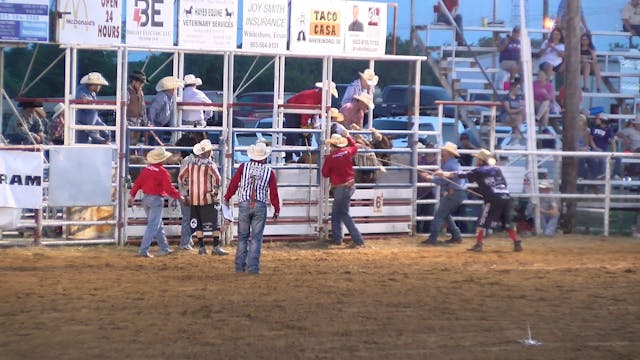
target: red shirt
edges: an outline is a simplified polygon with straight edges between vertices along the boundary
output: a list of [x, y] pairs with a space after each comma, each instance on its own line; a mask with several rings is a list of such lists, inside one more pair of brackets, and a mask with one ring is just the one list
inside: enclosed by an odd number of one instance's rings
[[182, 198], [180, 194], [172, 185], [170, 176], [166, 169], [161, 164], [149, 164], [142, 170], [139, 176], [134, 183], [130, 192], [131, 198], [135, 197], [138, 191], [142, 190], [144, 194], [150, 195], [169, 196], [176, 199]]
[[347, 137], [348, 145], [342, 148], [339, 148], [333, 151], [329, 154], [325, 156], [324, 163], [322, 169], [322, 176], [329, 178], [332, 185], [340, 185], [348, 182], [354, 180], [353, 159], [356, 154], [358, 149], [354, 140], [350, 136]]
[[[268, 185], [269, 189], [269, 196], [271, 204], [274, 208], [275, 213], [280, 213], [280, 203], [278, 191], [276, 174], [272, 169], [271, 172]], [[229, 184], [226, 192], [224, 196], [225, 202], [229, 202], [231, 198], [237, 191], [239, 187], [244, 170], [245, 163], [239, 165], [239, 167], [232, 178]]]
[[[287, 104], [310, 105], [321, 105], [322, 99], [322, 89], [318, 88], [315, 88], [306, 90], [300, 92], [291, 97], [287, 102]], [[308, 114], [301, 114], [301, 127], [308, 127], [309, 121], [312, 116]]]

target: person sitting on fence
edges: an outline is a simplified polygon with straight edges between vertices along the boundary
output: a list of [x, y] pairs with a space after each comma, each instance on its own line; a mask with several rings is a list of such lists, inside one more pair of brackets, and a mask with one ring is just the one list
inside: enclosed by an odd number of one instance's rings
[[344, 118], [343, 126], [349, 129], [354, 124], [358, 126], [358, 128], [364, 128], [364, 120], [366, 112], [372, 110], [374, 106], [372, 98], [368, 93], [364, 92], [354, 97], [354, 102], [347, 103], [340, 108], [340, 112], [343, 114]]
[[[149, 108], [149, 118], [153, 127], [176, 127], [176, 122], [174, 116], [174, 110], [176, 93], [176, 89], [183, 87], [182, 81], [175, 77], [171, 76], [166, 76], [159, 81], [156, 86], [156, 90], [157, 92]], [[170, 142], [172, 131], [164, 131], [158, 135], [157, 133], [158, 138], [162, 143], [166, 143]], [[150, 141], [155, 145], [158, 141], [156, 138], [155, 141]]]
[[630, 0], [623, 8], [621, 14], [621, 18], [623, 25], [623, 29], [631, 33], [631, 36], [640, 36], [640, 0]]
[[[149, 125], [146, 108], [143, 89], [144, 84], [148, 83], [147, 78], [144, 72], [139, 70], [134, 70], [129, 77], [129, 84], [127, 87], [127, 92], [128, 100], [126, 110], [126, 116], [127, 126], [132, 127], [140, 127]], [[141, 136], [141, 131], [130, 131], [129, 146], [136, 146]], [[145, 139], [147, 134], [145, 133]]]
[[54, 108], [54, 113], [51, 119], [48, 124], [47, 128], [47, 132], [50, 144], [57, 145], [63, 145], [64, 143], [65, 114], [65, 108], [63, 103], [58, 103]]
[[582, 91], [586, 92], [590, 91], [588, 84], [589, 76], [593, 74], [595, 76], [596, 84], [596, 91], [600, 93], [603, 82], [601, 76], [600, 68], [594, 44], [590, 33], [585, 33], [581, 35], [580, 41], [581, 71], [583, 80]]
[[19, 102], [18, 105], [22, 110], [18, 117], [14, 114], [9, 120], [5, 134], [6, 139], [8, 140], [10, 144], [19, 145], [27, 145], [42, 144], [45, 140], [44, 128], [40, 119], [35, 113], [35, 109], [42, 106], [42, 103], [29, 101]]
[[341, 101], [341, 108], [346, 104], [351, 103], [356, 101], [355, 97], [363, 93], [373, 94], [374, 89], [378, 82], [379, 78], [373, 70], [367, 68], [363, 72], [359, 72], [359, 79], [355, 80], [348, 85]]
[[140, 176], [136, 179], [130, 192], [130, 197], [127, 205], [132, 206], [137, 192], [141, 190], [144, 194], [142, 201], [142, 205], [147, 216], [147, 224], [139, 250], [139, 255], [143, 257], [154, 257], [149, 252], [151, 242], [155, 239], [158, 243], [161, 249], [161, 255], [168, 255], [173, 252], [169, 247], [162, 222], [163, 198], [165, 195], [184, 202], [184, 197], [174, 188], [169, 174], [163, 166], [163, 162], [170, 158], [172, 154], [164, 149], [164, 147], [156, 147], [147, 154], [147, 161], [148, 165], [141, 171]]
[[515, 139], [520, 139], [523, 137], [520, 130], [520, 126], [524, 119], [524, 111], [523, 107], [524, 103], [524, 98], [521, 92], [521, 87], [520, 82], [517, 78], [515, 81], [511, 82], [509, 90], [507, 94], [503, 95], [501, 101], [503, 105], [503, 110], [499, 117], [499, 122], [505, 122], [512, 127], [512, 133]]
[[549, 79], [552, 79], [553, 74], [562, 71], [563, 67], [563, 62], [565, 54], [565, 47], [563, 34], [561, 29], [556, 27], [552, 30], [549, 38], [542, 43], [540, 51], [536, 55], [540, 57], [539, 64], [539, 70], [544, 71]]
[[[184, 87], [182, 99], [183, 102], [194, 103], [212, 103], [205, 93], [198, 89], [196, 87], [202, 84], [202, 80], [191, 73], [187, 75], [185, 75], [183, 83]], [[206, 110], [182, 110], [182, 125], [193, 126], [200, 126], [205, 127], [207, 123], [206, 120], [213, 116], [213, 110], [210, 108]]]
[[[81, 78], [76, 94], [76, 99], [81, 100], [87, 103], [97, 100], [97, 93], [101, 90], [102, 86], [109, 86], [106, 80], [99, 72], [90, 72]], [[111, 139], [111, 135], [109, 131], [103, 130], [79, 130], [76, 134], [76, 143], [82, 143], [105, 144], [109, 143]], [[97, 109], [78, 109], [76, 112], [76, 124], [80, 125], [101, 126], [107, 126], [99, 116]]]
[[[610, 145], [613, 152], [615, 150], [616, 144], [614, 131], [610, 124], [609, 119], [603, 114], [597, 114], [594, 120], [594, 124], [590, 129], [590, 139], [592, 151], [603, 152], [607, 152]], [[606, 159], [602, 157], [597, 157], [593, 159], [593, 169], [590, 169], [592, 179], [603, 179], [606, 174]]]
[[459, 11], [459, 0], [443, 0], [446, 10], [441, 8], [439, 3], [434, 6], [434, 11], [437, 15], [435, 20], [439, 23], [444, 23], [449, 25], [453, 25], [447, 16], [447, 12], [449, 12], [460, 32], [456, 31], [456, 41], [458, 46], [462, 46], [465, 45], [463, 34], [463, 23], [462, 16]]
[[513, 82], [520, 71], [521, 67], [521, 56], [520, 51], [521, 47], [520, 36], [520, 26], [515, 26], [512, 31], [511, 35], [507, 36], [498, 43], [497, 48], [499, 56], [500, 69], [509, 73], [509, 82]]

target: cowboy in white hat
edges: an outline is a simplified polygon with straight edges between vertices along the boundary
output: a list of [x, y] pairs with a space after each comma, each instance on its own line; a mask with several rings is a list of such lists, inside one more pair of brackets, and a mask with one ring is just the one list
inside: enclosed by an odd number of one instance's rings
[[[202, 84], [202, 80], [191, 73], [184, 76], [184, 88], [182, 98], [183, 103], [212, 103], [212, 101], [200, 90], [196, 88], [198, 86]], [[213, 116], [213, 111], [210, 107], [205, 110], [182, 110], [182, 125], [194, 126], [206, 126], [206, 120]], [[197, 104], [190, 104], [195, 105]]]
[[224, 206], [228, 207], [232, 197], [238, 192], [238, 238], [235, 262], [235, 272], [240, 273], [246, 272], [257, 275], [260, 271], [260, 260], [263, 232], [267, 217], [267, 209], [269, 201], [274, 208], [273, 219], [277, 221], [280, 211], [280, 203], [276, 175], [274, 171], [267, 165], [266, 160], [271, 153], [271, 149], [263, 142], [259, 142], [248, 147], [247, 154], [251, 160], [240, 165], [230, 182], [224, 197]]
[[478, 153], [474, 154], [477, 164], [475, 169], [468, 171], [455, 171], [451, 172], [437, 171], [433, 176], [446, 177], [452, 179], [467, 179], [468, 181], [477, 183], [478, 187], [475, 191], [479, 193], [483, 198], [484, 202], [483, 208], [477, 221], [476, 238], [476, 244], [468, 251], [481, 252], [483, 248], [484, 228], [492, 228], [495, 223], [500, 222], [506, 230], [514, 245], [513, 249], [516, 253], [522, 251], [522, 246], [515, 229], [512, 219], [512, 200], [507, 185], [506, 180], [499, 167], [495, 166], [496, 162], [495, 158], [491, 152], [485, 149], [481, 149]]
[[[438, 207], [434, 214], [434, 218], [431, 224], [429, 237], [422, 244], [433, 246], [443, 244], [438, 241], [442, 223], [446, 223], [447, 229], [452, 237], [444, 243], [447, 244], [456, 244], [462, 242], [461, 231], [453, 219], [453, 215], [467, 198], [466, 191], [466, 180], [459, 178], [452, 180], [444, 179], [440, 177], [431, 177], [430, 181], [439, 186], [441, 195]], [[461, 166], [457, 158], [460, 156], [457, 145], [451, 142], [446, 142], [440, 149], [442, 171], [449, 172], [456, 172], [461, 170]]]
[[[544, 236], [554, 236], [556, 233], [558, 223], [560, 215], [558, 200], [553, 197], [540, 197], [539, 201], [540, 211], [540, 218], [541, 228]], [[544, 179], [539, 181], [538, 187], [541, 194], [550, 194], [553, 190], [554, 187], [552, 182], [546, 179]]]
[[353, 167], [353, 160], [358, 150], [355, 140], [347, 132], [344, 136], [340, 134], [333, 134], [324, 143], [330, 146], [330, 153], [325, 156], [322, 171], [322, 176], [328, 178], [332, 186], [334, 200], [332, 206], [331, 218], [332, 228], [332, 241], [333, 245], [341, 246], [343, 242], [342, 223], [346, 226], [352, 239], [352, 247], [356, 248], [364, 246], [364, 240], [349, 213], [350, 204], [351, 198], [355, 190], [355, 175]]
[[10, 144], [23, 145], [42, 144], [45, 139], [44, 129], [41, 121], [36, 112], [37, 109], [42, 107], [42, 103], [31, 101], [23, 101], [18, 103], [18, 107], [22, 109], [20, 116], [12, 115], [8, 122], [5, 136]]
[[214, 248], [211, 254], [220, 255], [228, 255], [228, 252], [222, 249], [220, 242], [220, 235], [218, 221], [218, 212], [215, 205], [219, 203], [219, 189], [221, 177], [214, 162], [211, 157], [213, 146], [209, 139], [205, 139], [193, 146], [193, 152], [195, 159], [179, 172], [178, 181], [183, 184], [187, 185], [188, 191], [188, 201], [191, 206], [190, 211], [190, 221], [191, 229], [195, 231], [199, 246], [199, 255], [207, 255], [204, 239], [204, 231], [211, 232], [213, 237], [213, 244]]
[[369, 94], [373, 94], [374, 89], [378, 82], [379, 78], [372, 69], [367, 68], [363, 71], [359, 73], [359, 78], [350, 83], [346, 89], [341, 102], [341, 107], [348, 103], [355, 101], [355, 97], [359, 95], [364, 92]]
[[58, 103], [54, 108], [54, 112], [52, 117], [47, 126], [47, 134], [49, 138], [49, 142], [54, 145], [64, 145], [64, 137], [65, 115], [65, 108], [63, 103]]
[[[304, 90], [295, 94], [285, 102], [289, 105], [315, 105], [319, 107], [322, 105], [322, 98], [324, 90], [324, 82], [316, 82], [314, 88]], [[314, 120], [314, 116], [310, 114], [290, 114], [285, 114], [284, 125], [285, 128], [303, 128], [307, 129], [315, 127]], [[308, 134], [304, 135], [301, 133], [287, 133], [285, 136], [285, 144], [289, 146], [308, 146], [311, 142], [311, 136]], [[330, 93], [334, 97], [338, 97], [337, 89], [334, 82], [329, 82], [328, 85]], [[301, 152], [286, 152], [285, 157], [285, 161], [292, 161], [294, 155], [299, 156]]]
[[150, 246], [153, 240], [156, 240], [161, 249], [161, 255], [168, 255], [172, 253], [169, 247], [162, 223], [163, 197], [167, 195], [182, 202], [185, 200], [178, 191], [173, 187], [169, 173], [163, 166], [163, 162], [173, 155], [164, 149], [164, 147], [156, 147], [148, 153], [146, 157], [148, 165], [143, 169], [133, 185], [128, 202], [129, 207], [133, 205], [136, 194], [141, 190], [144, 194], [142, 201], [142, 205], [147, 215], [147, 224], [139, 250], [139, 255], [143, 257], [154, 257], [149, 252]]
[[[126, 116], [127, 126], [134, 127], [148, 126], [149, 124], [147, 117], [146, 104], [145, 104], [143, 88], [144, 84], [148, 83], [146, 75], [142, 70], [134, 70], [129, 77], [129, 83], [127, 87], [127, 99]], [[141, 131], [130, 131], [130, 146], [136, 146], [141, 136]]]
[[[97, 94], [103, 86], [108, 86], [108, 83], [101, 73], [97, 72], [90, 72], [81, 78], [76, 94], [76, 99], [84, 100], [88, 103], [97, 100]], [[77, 143], [92, 143], [105, 144], [110, 141], [111, 135], [109, 131], [103, 130], [81, 130], [77, 131], [76, 140]], [[98, 115], [98, 111], [94, 109], [77, 109], [75, 119], [77, 125], [106, 126], [106, 124], [102, 121]]]
[[364, 128], [364, 123], [365, 113], [373, 109], [374, 105], [372, 97], [368, 93], [364, 92], [359, 94], [354, 97], [354, 101], [346, 104], [341, 107], [340, 110], [344, 117], [344, 121], [343, 125], [347, 128], [351, 128], [355, 124], [359, 128]]
[[[184, 87], [181, 80], [173, 76], [166, 76], [159, 81], [156, 85], [156, 90], [157, 92], [149, 108], [149, 119], [153, 127], [176, 127], [174, 116], [174, 110], [176, 93], [176, 89]], [[168, 131], [164, 131], [158, 134], [158, 136], [163, 143], [169, 142], [171, 137], [172, 132]]]

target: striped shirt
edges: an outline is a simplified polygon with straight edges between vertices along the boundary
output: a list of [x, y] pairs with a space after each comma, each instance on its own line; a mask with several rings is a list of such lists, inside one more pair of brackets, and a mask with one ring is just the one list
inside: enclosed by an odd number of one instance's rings
[[200, 206], [219, 202], [218, 197], [218, 193], [221, 177], [214, 162], [209, 158], [204, 158], [196, 157], [193, 161], [188, 163], [180, 173], [178, 177], [179, 181], [187, 184], [189, 191], [189, 201], [192, 206]]
[[275, 173], [269, 166], [264, 163], [255, 161], [251, 161], [246, 163], [241, 164], [231, 180], [224, 198], [227, 203], [235, 193], [239, 190], [238, 199], [239, 202], [255, 200], [267, 203], [269, 199], [274, 208], [275, 212], [279, 214], [280, 208], [280, 204], [277, 186], [277, 181]]

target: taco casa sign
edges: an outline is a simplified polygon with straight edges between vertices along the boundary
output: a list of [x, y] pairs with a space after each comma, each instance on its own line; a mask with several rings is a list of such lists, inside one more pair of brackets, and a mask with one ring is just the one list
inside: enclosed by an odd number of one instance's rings
[[72, 44], [109, 45], [119, 44], [121, 42], [122, 24], [122, 11], [121, 4], [122, 0], [58, 0], [58, 11], [63, 15], [58, 24], [58, 39], [59, 43]]
[[330, 38], [341, 37], [340, 24], [340, 13], [336, 11], [313, 10], [311, 19], [310, 28], [310, 34], [314, 36]]

